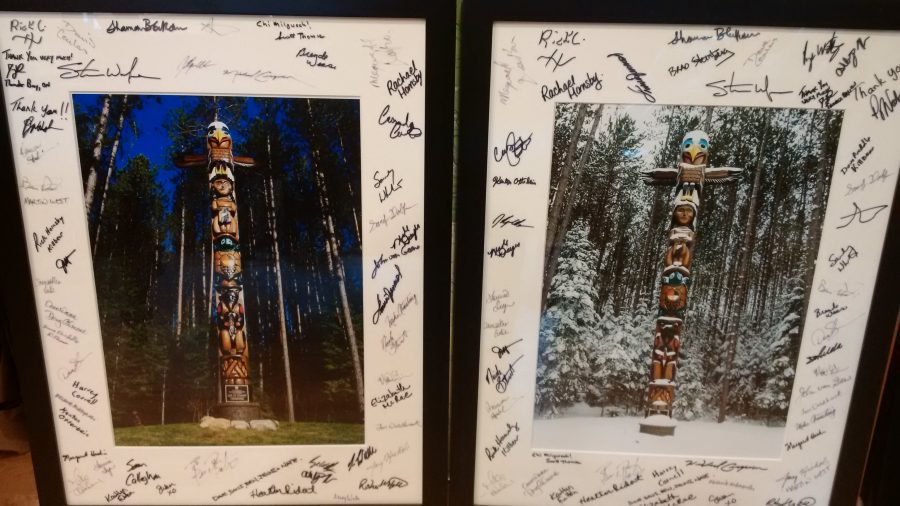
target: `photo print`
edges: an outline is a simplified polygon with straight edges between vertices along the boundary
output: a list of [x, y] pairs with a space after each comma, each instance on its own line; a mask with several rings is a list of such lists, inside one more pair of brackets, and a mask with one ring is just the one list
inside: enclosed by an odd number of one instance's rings
[[[363, 347], [359, 100], [223, 96], [73, 94], [85, 203], [116, 445], [262, 445], [358, 444], [364, 442]], [[209, 430], [211, 425], [231, 421], [229, 430]]]
[[803, 328], [843, 117], [842, 111], [780, 108], [559, 103], [555, 112], [535, 398], [533, 447], [545, 449], [703, 456], [777, 458], [781, 455]]

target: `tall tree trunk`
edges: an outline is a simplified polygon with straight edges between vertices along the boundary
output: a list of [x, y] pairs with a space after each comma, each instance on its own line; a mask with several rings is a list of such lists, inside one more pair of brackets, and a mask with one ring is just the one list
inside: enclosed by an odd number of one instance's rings
[[[361, 237], [360, 224], [361, 218], [359, 214], [359, 209], [356, 203], [355, 193], [352, 187], [352, 182], [348, 179], [347, 184], [348, 194], [350, 198], [351, 213], [353, 217], [357, 243], [361, 245]], [[349, 165], [346, 157], [342, 130], [338, 124], [337, 131], [342, 158], [345, 168]]]
[[[585, 166], [594, 146], [594, 136], [597, 132], [597, 128], [600, 124], [600, 118], [603, 114], [603, 104], [599, 104], [594, 115], [594, 120], [591, 126], [591, 133], [588, 138], [575, 169], [575, 174], [568, 197], [561, 195], [557, 200], [560, 204], [555, 211], [556, 217], [551, 210], [550, 219], [558, 223], [558, 227], [554, 232], [557, 239], [548, 244], [549, 248], [545, 248], [545, 252], [550, 254], [545, 257], [544, 274], [544, 283], [541, 289], [541, 311], [547, 304], [547, 295], [550, 291], [550, 283], [556, 275], [556, 271], [559, 266], [559, 255], [566, 237], [566, 231], [569, 227], [569, 220], [572, 215], [572, 210], [577, 199], [576, 193], [581, 182], [581, 178], [585, 170]], [[557, 189], [557, 194], [562, 190]], [[548, 226], [548, 235], [550, 227]]]
[[713, 114], [713, 106], [706, 106], [705, 111], [703, 124], [703, 128], [706, 132], [710, 131], [711, 127], [712, 120]]
[[184, 198], [182, 198], [181, 207], [180, 240], [179, 238], [179, 262], [176, 307], [176, 323], [175, 336], [176, 346], [180, 346], [180, 340], [182, 329], [182, 315], [183, 293], [184, 257], [185, 227], [185, 205]]
[[103, 192], [99, 195], [100, 204], [93, 244], [93, 257], [96, 258], [96, 256], [103, 219], [104, 210], [111, 177], [114, 171], [116, 158], [127, 109], [128, 95], [124, 95], [122, 101], [122, 107], [117, 124], [116, 132], [110, 152]]
[[156, 273], [159, 263], [159, 251], [160, 241], [158, 228], [154, 232], [154, 260], [149, 270], [149, 275], [148, 286], [145, 297], [145, 306], [149, 314], [155, 309], [152, 305], [154, 299], [153, 296], [156, 280]]
[[756, 230], [757, 211], [762, 183], [763, 161], [764, 157], [763, 152], [771, 120], [770, 111], [766, 110], [765, 114], [763, 131], [758, 148], [755, 171], [749, 206], [746, 225], [744, 230], [740, 253], [740, 263], [737, 267], [738, 271], [734, 292], [736, 299], [726, 323], [727, 328], [726, 335], [726, 357], [724, 371], [721, 382], [717, 422], [721, 423], [725, 421], [730, 385], [730, 375], [741, 330], [741, 315], [745, 304], [747, 293], [748, 276], [752, 259], [752, 248]]
[[572, 167], [574, 162], [574, 158], [587, 110], [587, 104], [579, 104], [573, 129], [572, 136], [570, 139], [565, 160], [561, 168], [557, 181], [556, 189], [551, 197], [550, 209], [548, 215], [548, 229], [545, 244], [545, 252], [544, 256], [545, 260], [549, 257], [558, 233], [559, 218], [568, 188]]
[[822, 130], [815, 184], [815, 194], [812, 200], [810, 213], [809, 238], [807, 242], [808, 249], [805, 264], [807, 268], [804, 278], [804, 286], [809, 288], [805, 290], [803, 310], [806, 311], [812, 290], [810, 289], [814, 275], [817, 257], [818, 247], [821, 237], [822, 225], [824, 220], [826, 184], [826, 173], [829, 168], [826, 153], [829, 132], [833, 124], [832, 118], [826, 113], [826, 119]]
[[354, 369], [356, 386], [360, 412], [364, 412], [365, 407], [363, 373], [357, 342], [356, 334], [353, 325], [345, 281], [344, 272], [335, 236], [334, 226], [330, 210], [331, 209], [324, 177], [316, 168], [316, 173], [319, 180], [319, 188], [324, 200], [327, 226], [326, 230], [328, 243], [330, 244], [330, 254], [334, 255], [334, 271], [337, 281], [346, 336], [348, 340]]
[[164, 366], [163, 370], [162, 379], [161, 402], [161, 407], [160, 424], [165, 426], [166, 404], [167, 376], [167, 371], [168, 367]]
[[280, 343], [282, 347], [283, 363], [285, 376], [287, 408], [290, 422], [295, 422], [293, 390], [293, 382], [290, 364], [290, 354], [288, 344], [285, 317], [285, 312], [280, 257], [280, 250], [278, 241], [276, 207], [273, 176], [271, 144], [270, 134], [267, 133], [266, 140], [267, 144], [268, 168], [267, 208], [274, 254], [274, 267], [276, 282]]
[[[313, 171], [316, 178], [322, 205], [322, 212], [326, 222], [326, 238], [331, 248], [331, 253], [334, 257], [334, 273], [336, 277], [340, 296], [344, 322], [348, 339], [350, 343], [351, 358], [353, 363], [358, 401], [360, 413], [364, 413], [365, 406], [363, 372], [357, 344], [357, 339], [353, 324], [346, 287], [343, 268], [335, 232], [327, 186], [324, 175], [321, 171], [319, 151], [317, 147], [312, 149], [314, 164]], [[307, 98], [307, 110], [314, 146], [316, 139], [310, 100]]]
[[104, 96], [103, 103], [94, 140], [92, 144], [92, 155], [91, 162], [85, 187], [85, 205], [86, 213], [90, 224], [90, 219], [93, 208], [94, 196], [98, 176], [97, 172], [99, 167], [102, 150], [103, 142], [105, 136], [109, 113], [111, 96], [109, 94]]

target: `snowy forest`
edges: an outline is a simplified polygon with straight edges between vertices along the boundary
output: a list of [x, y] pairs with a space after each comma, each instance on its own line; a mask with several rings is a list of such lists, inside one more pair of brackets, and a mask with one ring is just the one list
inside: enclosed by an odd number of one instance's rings
[[363, 365], [359, 105], [358, 100], [341, 100], [202, 96], [78, 94], [74, 96], [78, 141], [112, 415], [115, 427], [196, 422], [208, 412], [219, 396], [217, 343], [212, 333], [214, 302], [209, 180], [206, 167], [179, 169], [172, 161], [186, 154], [207, 155], [207, 125], [215, 120], [227, 123], [234, 140], [233, 155], [253, 157], [255, 166], [234, 168], [240, 239], [252, 401], [261, 403], [264, 417], [282, 420], [363, 423]]
[[809, 293], [842, 120], [841, 111], [762, 108], [673, 106], [627, 106], [565, 103], [556, 105], [535, 406], [536, 419], [562, 418], [589, 407], [596, 416], [643, 416], [646, 406], [651, 354], [668, 224], [672, 211], [673, 186], [645, 186], [638, 171], [655, 167], [673, 167], [680, 159], [682, 135], [694, 129], [709, 133], [709, 165], [744, 168], [738, 182], [705, 186], [703, 191], [678, 371], [673, 416], [680, 420], [729, 421], [784, 426], [788, 410]]

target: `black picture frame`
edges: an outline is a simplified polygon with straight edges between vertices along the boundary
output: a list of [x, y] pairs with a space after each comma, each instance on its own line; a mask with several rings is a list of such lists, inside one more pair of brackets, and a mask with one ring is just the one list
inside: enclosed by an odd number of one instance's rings
[[[589, 2], [585, 1], [542, 2], [535, 0], [487, 0], [465, 3], [462, 10], [459, 161], [456, 227], [453, 311], [452, 403], [453, 411], [450, 441], [450, 503], [458, 506], [473, 505], [475, 488], [476, 430], [478, 418], [478, 385], [485, 373], [478, 369], [483, 304], [482, 293], [483, 280], [487, 159], [489, 139], [492, 28], [496, 22], [590, 23], [683, 26], [698, 25], [900, 30], [900, 11], [886, 1], [852, 2], [848, 1], [746, 2], [726, 0], [703, 9], [685, 9], [683, 4], [653, 0], [636, 3]], [[899, 183], [894, 194], [891, 221], [888, 226], [858, 369], [832, 490], [831, 505], [838, 506], [856, 504], [885, 375], [897, 330], [896, 323], [900, 310], [900, 297], [893, 286], [900, 275], [895, 259], [900, 255], [900, 217], [895, 210], [900, 203]]]
[[[425, 19], [428, 75], [425, 81], [425, 189], [427, 196], [425, 209], [423, 330], [424, 341], [423, 462], [423, 505], [445, 505], [447, 493], [447, 458], [450, 302], [451, 212], [455, 27], [455, 3], [451, 0], [420, 2], [413, 0], [344, 0], [324, 2], [313, 0], [265, 0], [253, 2], [226, 0], [214, 4], [202, 1], [142, 0], [126, 3], [109, 0], [70, 2], [59, 0], [24, 1], [13, 0], [4, 4], [3, 11], [78, 13], [82, 12], [250, 15], [273, 15], [319, 17]], [[31, 274], [13, 159], [6, 110], [0, 107], [0, 160], [6, 161], [2, 187], [2, 212], [9, 217], [8, 240], [4, 255], [8, 271], [2, 277], [0, 304], [8, 326], [11, 352], [16, 363], [26, 416], [39, 498], [42, 504], [67, 504], [55, 431]]]

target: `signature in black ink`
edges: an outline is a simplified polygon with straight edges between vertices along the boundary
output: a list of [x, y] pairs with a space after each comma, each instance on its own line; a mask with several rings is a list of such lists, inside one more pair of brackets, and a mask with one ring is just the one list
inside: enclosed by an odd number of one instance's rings
[[142, 18], [143, 24], [138, 23], [133, 25], [120, 24], [118, 20], [112, 20], [110, 24], [106, 29], [106, 33], [111, 34], [118, 32], [165, 32], [184, 31], [188, 28], [184, 26], [179, 26], [169, 21], [151, 20], [147, 18]]
[[416, 126], [414, 122], [410, 121], [408, 112], [402, 121], [390, 115], [390, 105], [386, 105], [379, 116], [378, 125], [392, 124], [389, 136], [392, 139], [400, 138], [405, 136], [414, 139], [422, 136], [422, 130]]
[[502, 346], [493, 346], [491, 349], [492, 352], [496, 354], [498, 358], [502, 358], [504, 355], [512, 353], [509, 349], [512, 346], [524, 340], [519, 338], [518, 340], [512, 342], [506, 345]]
[[497, 227], [498, 225], [502, 228], [508, 225], [516, 227], [529, 228], [533, 228], [533, 226], [525, 224], [525, 218], [517, 218], [513, 215], [507, 215], [503, 213], [500, 213], [493, 219], [492, 224], [492, 228]]
[[[372, 317], [372, 323], [377, 325], [388, 304], [394, 302], [394, 294], [398, 284], [402, 278], [402, 274], [399, 267], [395, 264], [396, 273], [390, 287], [384, 287], [381, 294], [376, 294], [377, 308]], [[382, 295], [385, 297], [382, 300]]]
[[829, 255], [829, 261], [830, 267], [838, 266], [838, 271], [842, 272], [850, 262], [850, 261], [858, 256], [858, 253], [852, 245], [848, 245], [847, 247], [843, 247], [838, 255], [833, 254]]
[[146, 79], [159, 80], [160, 77], [148, 76], [135, 72], [139, 61], [138, 57], [134, 57], [128, 70], [124, 72], [120, 64], [115, 64], [115, 70], [111, 67], [107, 67], [104, 72], [90, 66], [96, 61], [92, 59], [85, 64], [81, 62], [76, 62], [56, 67], [64, 72], [58, 76], [62, 79], [70, 79], [92, 77], [125, 77], [130, 85], [132, 79]]
[[578, 46], [585, 40], [582, 35], [579, 41], [579, 31], [567, 30], [560, 35], [559, 30], [548, 29], [544, 29], [540, 36], [538, 45], [547, 48], [551, 44], [558, 47], [567, 45]]
[[835, 303], [833, 301], [831, 307], [823, 309], [815, 308], [814, 311], [816, 318], [823, 316], [830, 318], [835, 315], [847, 309], [847, 306], [839, 306]]
[[769, 102], [773, 102], [772, 95], [789, 94], [794, 92], [790, 90], [782, 91], [773, 91], [769, 89], [770, 86], [768, 74], [764, 78], [764, 83], [761, 87], [758, 83], [734, 83], [736, 73], [732, 72], [730, 80], [720, 80], [707, 83], [706, 87], [717, 89], [713, 94], [714, 97], [721, 97], [726, 96], [730, 93], [764, 93]]
[[[394, 169], [389, 169], [384, 176], [380, 176], [380, 171], [377, 171], [372, 175], [375, 182], [374, 188], [381, 191], [378, 192], [379, 202], [383, 202], [389, 198], [396, 190], [402, 189], [403, 180], [401, 177], [398, 181], [395, 177], [395, 173]], [[391, 180], [387, 183], [385, 182], [389, 179]]]
[[509, 132], [506, 141], [506, 146], [503, 148], [494, 147], [493, 155], [496, 162], [501, 162], [505, 157], [509, 166], [514, 167], [520, 163], [521, 157], [527, 149], [532, 141], [532, 133], [529, 133], [527, 138], [523, 138], [517, 135], [513, 132]]
[[636, 69], [632, 65], [622, 53], [612, 53], [607, 56], [608, 58], [612, 57], [616, 57], [629, 73], [626, 76], [626, 80], [636, 82], [636, 87], [627, 87], [628, 90], [643, 96], [646, 101], [650, 103], [655, 103], [656, 100], [652, 93], [651, 87], [645, 83], [644, 79], [645, 73], [641, 73]]
[[874, 150], [874, 146], [868, 146], [872, 138], [867, 136], [862, 138], [859, 142], [856, 150], [852, 153], [850, 162], [845, 166], [841, 168], [841, 173], [846, 174], [848, 170], [852, 170], [855, 173], [860, 168], [867, 158], [871, 155]]
[[416, 224], [411, 228], [407, 225], [403, 225], [401, 229], [401, 233], [395, 237], [390, 248], [395, 250], [399, 248], [402, 254], [405, 254], [410, 251], [409, 247], [411, 243], [418, 241], [418, 232], [421, 228], [420, 224]]
[[812, 71], [813, 62], [817, 56], [828, 55], [829, 57], [829, 62], [833, 61], [836, 58], [844, 44], [838, 42], [836, 33], [834, 31], [832, 35], [824, 44], [817, 44], [815, 48], [810, 50], [808, 40], [804, 45], [802, 56], [802, 63], [807, 66], [808, 73]]
[[864, 224], [871, 221], [882, 211], [888, 207], [888, 205], [879, 205], [870, 207], [865, 209], [861, 209], [856, 202], [853, 202], [853, 210], [851, 213], [841, 217], [842, 220], [847, 220], [845, 223], [835, 228], [841, 229], [847, 227], [855, 221]]
[[840, 77], [841, 77], [849, 66], [856, 68], [858, 64], [857, 52], [861, 50], [865, 50], [869, 37], [857, 39], [855, 47], [848, 52], [848, 54], [841, 59], [838, 66], [835, 70], [835, 74]]
[[49, 122], [45, 122], [43, 119], [36, 121], [34, 116], [30, 116], [23, 122], [22, 137], [23, 139], [29, 134], [36, 132], [46, 133], [50, 130], [62, 130], [62, 129], [54, 126], [54, 119], [50, 118]]
[[823, 345], [818, 352], [812, 355], [806, 357], [806, 363], [807, 365], [825, 357], [843, 348], [843, 344], [839, 342], [829, 346]]
[[488, 256], [493, 258], [496, 257], [503, 258], [507, 256], [514, 257], [517, 249], [521, 246], [521, 242], [517, 242], [511, 245], [507, 239], [503, 239], [501, 245], [492, 248], [487, 252]]
[[877, 119], [885, 120], [892, 114], [898, 103], [900, 103], [900, 94], [895, 90], [884, 89], [884, 97], [879, 97], [874, 95], [870, 96], [870, 107], [872, 112], [871, 116]]
[[501, 371], [498, 365], [494, 365], [493, 369], [489, 367], [486, 371], [485, 380], [488, 384], [492, 384], [498, 393], [505, 393], [512, 378], [515, 372], [514, 365], [525, 356], [521, 355], [509, 365], [506, 371]]
[[57, 268], [63, 270], [64, 273], [68, 274], [68, 268], [72, 263], [70, 257], [74, 254], [76, 250], [74, 248], [69, 254], [61, 258], [56, 260], [55, 264]]
[[31, 50], [34, 45], [39, 45], [43, 42], [43, 37], [42, 35], [36, 38], [34, 32], [30, 32], [25, 35], [15, 35], [11, 37], [13, 41], [20, 39], [23, 41], [23, 44], [27, 44], [28, 48], [26, 49]]
[[566, 65], [575, 59], [575, 57], [571, 57], [566, 59], [564, 53], [557, 48], [551, 54], [537, 57], [537, 61], [544, 61], [544, 66], [546, 69], [552, 62], [553, 66], [552, 72], [561, 67]]

